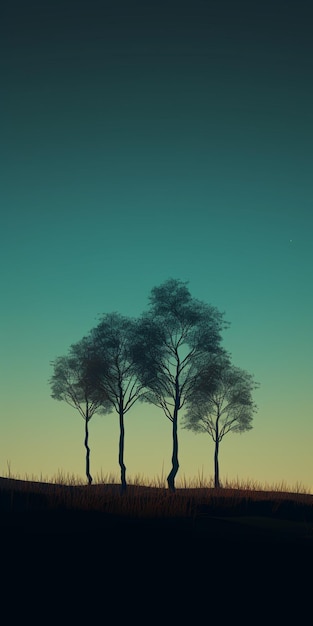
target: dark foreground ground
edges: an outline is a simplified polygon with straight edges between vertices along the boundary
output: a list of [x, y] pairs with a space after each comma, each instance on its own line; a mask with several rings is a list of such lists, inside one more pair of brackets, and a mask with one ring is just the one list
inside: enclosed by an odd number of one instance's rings
[[242, 622], [289, 623], [291, 618], [298, 621], [311, 610], [311, 575], [313, 564], [313, 497], [309, 495], [201, 489], [178, 490], [174, 495], [157, 488], [131, 487], [122, 496], [118, 485], [101, 485], [78, 487], [26, 482], [0, 478], [0, 572], [3, 606], [7, 601], [12, 623], [17, 612], [21, 611], [21, 619], [30, 614], [44, 620], [82, 621], [83, 617], [90, 622], [91, 616], [106, 623], [160, 623], [171, 626], [212, 615], [215, 606], [222, 624], [228, 619]]
[[126, 494], [121, 495], [119, 485], [102, 485], [73, 487], [0, 478], [0, 535], [8, 541], [13, 537], [30, 535], [51, 536], [71, 536], [88, 535], [93, 541], [112, 546], [117, 543], [150, 545], [165, 542], [172, 543], [183, 542], [190, 545], [202, 545], [203, 550], [218, 546], [234, 544], [248, 545], [257, 544], [265, 546], [274, 545], [295, 545], [308, 550], [313, 548], [313, 496], [306, 494], [248, 492], [231, 490], [196, 489], [180, 490], [170, 496], [163, 489], [129, 486]]
[[106, 541], [108, 536], [121, 538], [139, 539], [145, 537], [155, 540], [159, 537], [179, 537], [187, 542], [193, 540], [203, 540], [204, 544], [212, 540], [226, 543], [255, 543], [296, 544], [308, 546], [313, 546], [313, 523], [305, 520], [294, 520], [271, 517], [267, 512], [263, 512], [261, 507], [257, 507], [256, 512], [247, 513], [243, 515], [233, 514], [213, 515], [209, 513], [198, 515], [195, 519], [182, 517], [168, 518], [135, 518], [125, 515], [113, 515], [95, 511], [63, 510], [0, 511], [0, 531], [7, 537], [21, 535], [71, 535], [90, 534], [94, 537], [98, 536], [99, 541]]

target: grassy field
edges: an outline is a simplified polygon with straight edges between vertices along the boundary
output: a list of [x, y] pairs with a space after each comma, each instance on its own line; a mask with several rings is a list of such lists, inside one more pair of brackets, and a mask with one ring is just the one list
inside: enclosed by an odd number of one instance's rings
[[121, 494], [119, 481], [113, 475], [97, 477], [90, 487], [73, 476], [59, 474], [51, 479], [31, 477], [13, 477], [9, 475], [0, 478], [0, 527], [6, 536], [21, 534], [61, 534], [73, 535], [88, 533], [107, 540], [108, 536], [142, 541], [144, 537], [162, 538], [189, 541], [200, 541], [205, 544], [213, 540], [218, 542], [271, 543], [297, 543], [308, 547], [313, 546], [313, 495], [305, 492], [299, 484], [290, 489], [285, 485], [259, 485], [255, 483], [225, 482], [222, 489], [215, 489], [212, 484], [199, 477], [193, 481], [177, 480], [177, 488], [174, 494], [167, 489], [164, 477], [149, 481], [139, 476], [129, 481], [126, 493]]

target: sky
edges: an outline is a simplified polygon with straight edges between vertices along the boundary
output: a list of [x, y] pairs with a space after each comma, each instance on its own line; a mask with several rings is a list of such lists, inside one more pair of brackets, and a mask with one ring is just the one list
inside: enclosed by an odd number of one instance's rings
[[[84, 422], [77, 412], [65, 403], [51, 399], [49, 381], [53, 372], [51, 362], [92, 329], [102, 314], [114, 312], [137, 317], [147, 308], [151, 289], [171, 277], [186, 281], [192, 296], [218, 308], [231, 325], [223, 333], [223, 346], [231, 354], [233, 364], [251, 373], [260, 386], [253, 394], [258, 408], [251, 432], [227, 435], [220, 446], [220, 480], [274, 485], [300, 486], [313, 492], [312, 318], [313, 136], [313, 8], [308, 1], [275, 0], [258, 2], [222, 0], [44, 0], [6, 0], [0, 4], [0, 92], [1, 134], [0, 150], [1, 264], [1, 351], [0, 474], [43, 477], [73, 474], [85, 480]], [[159, 408], [137, 403], [125, 417], [125, 461], [128, 479], [165, 477], [171, 468], [171, 424]], [[118, 452], [118, 415], [94, 415], [90, 424], [91, 472], [94, 477], [114, 475], [119, 479]], [[179, 472], [176, 480], [212, 479], [214, 445], [208, 434], [195, 434], [179, 427]]]

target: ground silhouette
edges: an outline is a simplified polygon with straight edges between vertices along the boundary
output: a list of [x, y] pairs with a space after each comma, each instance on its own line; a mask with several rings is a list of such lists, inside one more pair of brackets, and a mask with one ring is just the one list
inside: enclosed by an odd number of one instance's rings
[[178, 489], [174, 495], [165, 488], [129, 485], [126, 494], [121, 494], [120, 484], [86, 486], [60, 485], [0, 477], [0, 528], [4, 537], [23, 535], [78, 535], [87, 533], [99, 542], [114, 541], [147, 545], [161, 543], [200, 546], [208, 551], [214, 546], [246, 545], [257, 544], [265, 546], [276, 545], [300, 546], [308, 550], [313, 548], [313, 495], [305, 494], [232, 489], [194, 488]]

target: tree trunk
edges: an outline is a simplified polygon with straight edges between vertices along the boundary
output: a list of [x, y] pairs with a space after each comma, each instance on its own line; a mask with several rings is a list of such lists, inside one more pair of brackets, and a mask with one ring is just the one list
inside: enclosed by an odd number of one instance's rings
[[167, 478], [168, 488], [173, 492], [175, 492], [175, 478], [179, 468], [178, 455], [178, 445], [177, 426], [177, 422], [178, 412], [175, 408], [174, 412], [173, 423], [172, 434], [173, 440], [172, 463], [172, 468]]
[[219, 449], [219, 441], [217, 437], [215, 444], [214, 463], [214, 485], [215, 489], [220, 487], [219, 474], [219, 461], [218, 457]]
[[85, 423], [85, 438], [84, 443], [86, 450], [86, 474], [88, 481], [89, 485], [91, 485], [93, 479], [90, 473], [90, 449], [88, 445], [89, 432], [88, 431], [88, 420], [89, 422], [88, 416], [86, 416]]
[[125, 492], [127, 487], [126, 478], [126, 467], [124, 463], [124, 437], [125, 433], [124, 426], [124, 410], [121, 405], [119, 413], [120, 430], [119, 447], [119, 463], [121, 470], [121, 493]]

